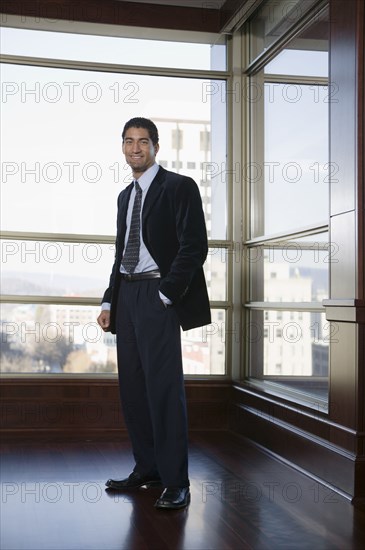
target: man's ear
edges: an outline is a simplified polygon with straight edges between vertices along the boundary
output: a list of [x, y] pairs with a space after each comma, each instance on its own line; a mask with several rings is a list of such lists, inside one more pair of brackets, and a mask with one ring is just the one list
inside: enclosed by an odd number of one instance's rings
[[159, 145], [158, 143], [154, 145], [154, 149], [156, 156], [159, 150]]

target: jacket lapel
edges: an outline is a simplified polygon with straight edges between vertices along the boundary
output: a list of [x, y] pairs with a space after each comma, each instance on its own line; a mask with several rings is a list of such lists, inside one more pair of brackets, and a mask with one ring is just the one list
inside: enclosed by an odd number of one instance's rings
[[118, 239], [121, 239], [124, 247], [124, 240], [126, 229], [126, 220], [129, 201], [131, 193], [133, 186], [133, 182], [121, 193], [119, 202], [118, 207], [118, 226], [117, 230], [118, 234]]
[[164, 180], [166, 176], [166, 172], [164, 168], [160, 167], [148, 190], [144, 203], [142, 213], [142, 224], [144, 224], [146, 220], [153, 205], [162, 191], [163, 188], [161, 184]]

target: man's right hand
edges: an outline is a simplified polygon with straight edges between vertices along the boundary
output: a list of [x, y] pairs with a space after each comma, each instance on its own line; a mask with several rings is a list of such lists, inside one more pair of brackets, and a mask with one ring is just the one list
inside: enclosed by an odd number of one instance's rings
[[107, 331], [110, 325], [110, 310], [102, 310], [100, 314], [97, 319], [97, 321], [100, 327], [105, 331]]

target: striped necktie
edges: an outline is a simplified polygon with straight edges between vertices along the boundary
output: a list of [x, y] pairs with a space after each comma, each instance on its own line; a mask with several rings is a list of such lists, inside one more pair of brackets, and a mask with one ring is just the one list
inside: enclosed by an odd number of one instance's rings
[[128, 240], [121, 264], [129, 274], [134, 272], [139, 260], [140, 246], [140, 219], [142, 196], [142, 190], [137, 180], [134, 181], [135, 191], [135, 196], [132, 213]]

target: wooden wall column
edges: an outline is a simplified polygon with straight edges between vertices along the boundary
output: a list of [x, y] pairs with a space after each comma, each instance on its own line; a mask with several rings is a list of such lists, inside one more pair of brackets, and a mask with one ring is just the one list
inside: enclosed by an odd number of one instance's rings
[[[336, 329], [336, 341], [331, 343], [330, 362], [330, 417], [333, 422], [342, 425], [351, 431], [352, 446], [351, 451], [354, 456], [354, 495], [365, 498], [365, 477], [364, 428], [365, 424], [364, 329], [365, 318], [364, 273], [365, 246], [364, 233], [364, 24], [364, 0], [353, 0], [346, 2], [339, 0], [330, 0], [330, 77], [333, 88], [336, 92], [330, 104], [330, 163], [338, 167], [338, 172], [330, 185], [330, 236], [336, 251], [330, 266], [330, 299], [326, 301], [326, 316]], [[342, 447], [345, 442], [331, 431], [331, 442]]]

